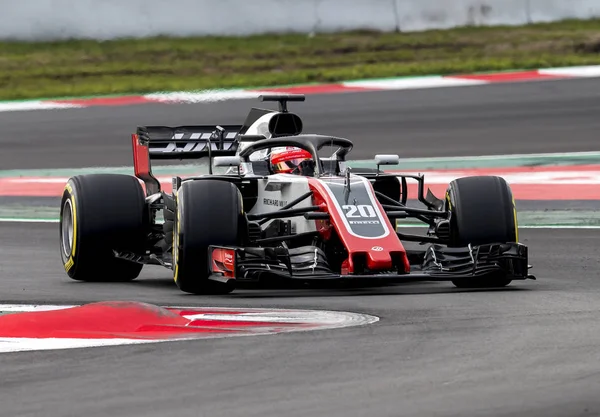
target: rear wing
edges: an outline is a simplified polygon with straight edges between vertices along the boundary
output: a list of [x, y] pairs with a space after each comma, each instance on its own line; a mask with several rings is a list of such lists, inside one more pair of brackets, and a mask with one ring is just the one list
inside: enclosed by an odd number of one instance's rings
[[240, 133], [243, 127], [242, 125], [225, 125], [221, 126], [181, 126], [177, 127], [157, 126], [144, 126], [138, 127], [136, 133], [132, 135], [134, 169], [135, 175], [145, 183], [147, 196], [161, 192], [160, 182], [152, 175], [152, 160], [175, 160], [209, 158], [209, 172], [212, 173], [212, 157], [217, 156], [235, 156], [240, 142], [243, 137]]
[[147, 196], [160, 192], [160, 182], [152, 175], [151, 160], [176, 160], [209, 158], [209, 173], [212, 174], [212, 158], [216, 156], [235, 156], [241, 142], [265, 139], [265, 136], [245, 135], [251, 125], [262, 116], [268, 113], [276, 113], [269, 123], [269, 132], [273, 137], [299, 134], [302, 130], [302, 122], [298, 116], [287, 111], [287, 101], [305, 101], [304, 95], [284, 95], [260, 96], [261, 101], [279, 101], [280, 112], [276, 112], [272, 110], [252, 108], [243, 125], [223, 125], [219, 126], [209, 125], [167, 127], [169, 126], [140, 126], [132, 136], [133, 155], [135, 175], [145, 182]]
[[141, 146], [147, 146], [150, 159], [196, 159], [215, 156], [234, 156], [240, 142], [236, 139], [243, 125], [224, 125], [222, 126], [181, 126], [177, 127], [153, 126], [137, 127], [137, 138]]

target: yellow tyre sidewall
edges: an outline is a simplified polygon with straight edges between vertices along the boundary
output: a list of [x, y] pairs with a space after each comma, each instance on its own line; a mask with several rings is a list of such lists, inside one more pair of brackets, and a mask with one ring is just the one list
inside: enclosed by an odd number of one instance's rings
[[63, 246], [61, 249], [61, 254], [63, 258], [63, 265], [67, 273], [71, 272], [75, 266], [77, 259], [78, 237], [78, 227], [77, 206], [76, 197], [73, 184], [70, 180], [66, 185], [64, 191], [61, 208], [61, 219], [60, 223], [61, 231], [61, 237], [62, 235], [63, 220], [62, 213], [66, 200], [69, 200], [71, 207], [71, 217], [73, 232], [73, 239], [69, 256], [67, 257]]
[[173, 274], [174, 280], [177, 284], [178, 279], [179, 267], [179, 257], [180, 235], [180, 224], [182, 216], [181, 215], [181, 207], [180, 203], [181, 201], [180, 197], [181, 187], [175, 195], [176, 213], [176, 217], [175, 228], [173, 234], [172, 256], [173, 270]]

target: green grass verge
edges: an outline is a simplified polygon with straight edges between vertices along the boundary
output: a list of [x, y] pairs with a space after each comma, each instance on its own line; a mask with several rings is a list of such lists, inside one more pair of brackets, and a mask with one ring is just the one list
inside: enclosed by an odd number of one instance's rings
[[600, 64], [600, 19], [540, 24], [521, 27], [473, 27], [412, 33], [353, 32], [310, 36], [297, 34], [256, 36], [243, 38], [226, 37], [129, 39], [103, 42], [89, 41], [70, 41], [46, 43], [0, 42], [0, 99], [96, 95], [294, 84], [369, 78], [502, 70], [560, 66]]

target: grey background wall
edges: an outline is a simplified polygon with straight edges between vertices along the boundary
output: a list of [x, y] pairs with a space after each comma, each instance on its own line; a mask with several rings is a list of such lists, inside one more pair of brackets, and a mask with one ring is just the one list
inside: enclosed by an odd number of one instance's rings
[[468, 25], [520, 24], [576, 18], [600, 17], [600, 0], [19, 0], [0, 0], [0, 39], [31, 40], [52, 40], [73, 38], [106, 40], [122, 37], [147, 37], [157, 35], [183, 36], [200, 35], [242, 35], [278, 32], [322, 32], [355, 29], [367, 29], [412, 31]]

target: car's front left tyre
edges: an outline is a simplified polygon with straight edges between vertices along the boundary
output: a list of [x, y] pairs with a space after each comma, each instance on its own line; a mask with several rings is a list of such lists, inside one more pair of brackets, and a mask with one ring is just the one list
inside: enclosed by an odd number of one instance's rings
[[209, 268], [208, 251], [210, 245], [223, 246], [239, 246], [244, 237], [243, 201], [239, 190], [236, 185], [226, 181], [208, 179], [183, 182], [177, 193], [174, 234], [173, 253], [173, 273], [176, 284], [182, 291], [195, 294], [225, 294], [231, 292], [234, 288], [233, 284], [214, 281], [209, 278]]
[[71, 177], [65, 187], [61, 201], [60, 222], [60, 253], [65, 270], [70, 278], [81, 281], [108, 282], [128, 281], [137, 278], [144, 265], [114, 257], [114, 251], [133, 253], [143, 252], [145, 241], [145, 199], [143, 190], [138, 180], [133, 176], [113, 174], [91, 174]]

